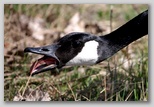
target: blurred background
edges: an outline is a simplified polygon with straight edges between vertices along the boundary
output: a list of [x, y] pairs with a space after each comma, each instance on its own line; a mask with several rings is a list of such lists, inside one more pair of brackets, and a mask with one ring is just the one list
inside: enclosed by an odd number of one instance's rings
[[46, 45], [51, 44], [67, 34], [74, 31], [77, 32], [85, 32], [94, 34], [98, 36], [107, 34], [116, 29], [142, 12], [148, 9], [148, 5], [144, 4], [74, 4], [9, 4], [5, 4], [4, 7], [4, 100], [7, 101], [147, 101], [148, 99], [148, 35], [136, 41], [122, 50], [112, 57], [96, 65], [92, 66], [84, 66], [66, 67], [60, 70], [59, 74], [53, 75], [53, 72], [47, 72], [33, 76], [34, 77], [29, 77], [29, 72], [31, 64], [37, 59], [41, 57], [41, 56], [33, 54], [24, 54], [23, 50], [26, 47], [33, 47]]

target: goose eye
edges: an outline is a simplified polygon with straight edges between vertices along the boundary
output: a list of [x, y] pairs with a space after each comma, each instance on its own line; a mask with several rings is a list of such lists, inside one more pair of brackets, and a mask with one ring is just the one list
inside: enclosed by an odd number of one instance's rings
[[76, 48], [82, 45], [82, 42], [80, 41], [74, 41], [76, 42], [72, 42], [74, 43], [72, 44], [74, 48]]

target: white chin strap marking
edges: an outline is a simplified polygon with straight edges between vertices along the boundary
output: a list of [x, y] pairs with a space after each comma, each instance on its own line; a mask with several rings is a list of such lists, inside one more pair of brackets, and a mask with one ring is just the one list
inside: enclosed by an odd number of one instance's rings
[[68, 62], [65, 64], [69, 66], [74, 65], [91, 65], [95, 64], [98, 58], [97, 50], [99, 43], [97, 41], [93, 40], [94, 41], [90, 41], [86, 42], [80, 53], [79, 52], [77, 56], [76, 56]]

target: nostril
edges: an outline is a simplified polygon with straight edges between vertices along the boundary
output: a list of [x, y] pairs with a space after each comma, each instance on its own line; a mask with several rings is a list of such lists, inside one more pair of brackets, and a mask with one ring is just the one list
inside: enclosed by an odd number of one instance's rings
[[50, 51], [48, 49], [44, 48], [40, 50], [44, 51]]

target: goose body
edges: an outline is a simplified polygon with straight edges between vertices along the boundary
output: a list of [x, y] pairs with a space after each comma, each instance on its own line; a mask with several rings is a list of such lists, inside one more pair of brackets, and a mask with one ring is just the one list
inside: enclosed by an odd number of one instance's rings
[[31, 68], [30, 72], [32, 75], [57, 68], [61, 68], [64, 66], [85, 65], [91, 65], [96, 64], [110, 57], [120, 50], [128, 45], [134, 41], [148, 34], [148, 10], [146, 10], [116, 30], [106, 35], [102, 36], [96, 36], [92, 34], [87, 33], [77, 32], [70, 33], [66, 35], [55, 43], [51, 45], [41, 47], [37, 47], [33, 48], [34, 47], [29, 47], [25, 48], [24, 52], [30, 52], [38, 54], [45, 55], [41, 58], [34, 62]]

